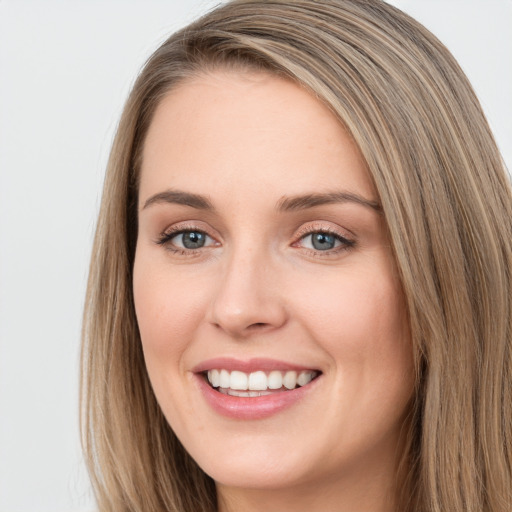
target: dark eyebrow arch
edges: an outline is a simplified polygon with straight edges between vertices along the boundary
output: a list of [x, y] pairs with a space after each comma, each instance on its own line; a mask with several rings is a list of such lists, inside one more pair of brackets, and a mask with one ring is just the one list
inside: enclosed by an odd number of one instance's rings
[[196, 209], [212, 211], [215, 210], [211, 202], [207, 197], [197, 194], [185, 192], [177, 190], [167, 190], [156, 194], [147, 199], [142, 208], [142, 210], [154, 204], [161, 203], [179, 204], [191, 207]]
[[291, 197], [286, 197], [277, 202], [276, 209], [279, 211], [293, 211], [311, 208], [327, 204], [351, 202], [359, 204], [363, 206], [368, 207], [380, 213], [382, 211], [382, 207], [378, 202], [367, 199], [357, 194], [346, 192], [332, 192], [328, 193], [323, 193], [309, 194]]

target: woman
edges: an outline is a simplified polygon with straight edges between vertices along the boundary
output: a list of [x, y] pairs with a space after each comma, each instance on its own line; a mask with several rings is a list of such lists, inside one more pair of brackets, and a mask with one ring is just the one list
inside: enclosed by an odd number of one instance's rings
[[239, 0], [226, 4], [171, 37], [150, 58], [129, 96], [111, 153], [92, 260], [85, 317], [83, 354], [84, 444], [100, 510], [189, 511], [238, 510], [505, 511], [511, 509], [512, 327], [512, 205], [510, 185], [491, 133], [468, 81], [448, 51], [424, 28], [399, 11], [378, 0], [264, 1]]

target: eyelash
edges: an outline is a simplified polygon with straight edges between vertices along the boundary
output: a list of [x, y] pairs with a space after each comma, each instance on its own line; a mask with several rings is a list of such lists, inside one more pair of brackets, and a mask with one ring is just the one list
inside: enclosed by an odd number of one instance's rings
[[[324, 251], [316, 249], [306, 248], [302, 248], [315, 257], [324, 257], [334, 256], [341, 252], [352, 249], [356, 245], [356, 241], [345, 237], [335, 230], [324, 227], [310, 226], [299, 231], [296, 235], [297, 241], [291, 245], [296, 247], [299, 242], [314, 234], [321, 234], [334, 237], [341, 245]], [[189, 233], [196, 233], [201, 234], [213, 240], [216, 240], [206, 232], [193, 226], [177, 226], [179, 227], [169, 229], [162, 233], [156, 241], [157, 244], [165, 247], [165, 249], [177, 254], [185, 256], [193, 256], [199, 254], [202, 249], [210, 247], [201, 247], [197, 249], [188, 249], [175, 246], [171, 243], [172, 239], [182, 234]]]
[[177, 247], [171, 243], [172, 239], [182, 234], [189, 233], [198, 233], [210, 238], [213, 239], [213, 237], [209, 236], [205, 231], [193, 226], [184, 226], [180, 225], [180, 226], [166, 230], [159, 237], [156, 242], [159, 245], [164, 246], [165, 249], [179, 255], [190, 256], [196, 255], [204, 248], [194, 249], [189, 249]]
[[291, 245], [295, 246], [299, 242], [314, 234], [320, 234], [334, 237], [336, 241], [340, 242], [339, 246], [324, 251], [316, 249], [304, 248], [303, 249], [313, 256], [326, 258], [327, 257], [335, 256], [342, 252], [349, 250], [355, 247], [356, 241], [340, 234], [337, 230], [323, 226], [311, 225], [313, 226], [308, 226], [298, 232], [296, 236], [298, 241]]

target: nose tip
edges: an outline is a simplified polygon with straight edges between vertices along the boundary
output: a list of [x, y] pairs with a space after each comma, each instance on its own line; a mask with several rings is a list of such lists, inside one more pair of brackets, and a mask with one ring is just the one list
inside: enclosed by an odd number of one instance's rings
[[210, 319], [212, 324], [232, 337], [240, 339], [249, 337], [253, 334], [267, 332], [281, 327], [287, 321], [287, 315], [284, 300], [269, 268], [261, 265], [249, 265], [246, 261], [246, 265], [233, 265], [228, 270], [226, 275], [219, 275], [219, 284], [217, 292], [212, 302]]
[[[277, 301], [269, 297], [264, 301], [259, 301], [254, 289], [245, 295], [238, 294], [229, 296], [225, 293], [214, 302], [213, 326], [223, 331], [233, 338], [246, 338], [257, 333], [264, 333], [281, 327], [286, 322], [286, 314], [282, 304], [278, 304]], [[236, 305], [232, 304], [236, 301]]]

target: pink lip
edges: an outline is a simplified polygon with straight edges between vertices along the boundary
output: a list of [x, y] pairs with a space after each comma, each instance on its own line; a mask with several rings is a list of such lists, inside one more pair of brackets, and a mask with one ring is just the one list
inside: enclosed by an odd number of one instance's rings
[[195, 373], [199, 373], [214, 369], [225, 369], [229, 371], [233, 371], [236, 370], [248, 373], [260, 370], [265, 371], [274, 371], [272, 370], [283, 371], [293, 370], [298, 372], [302, 371], [315, 369], [315, 368], [294, 364], [282, 361], [264, 358], [255, 358], [245, 361], [227, 357], [222, 357], [208, 360], [201, 363], [191, 370]]
[[223, 394], [211, 387], [207, 381], [203, 373], [211, 369], [225, 369], [229, 371], [238, 370], [248, 373], [259, 370], [267, 371], [278, 370], [282, 371], [291, 370], [299, 371], [312, 369], [313, 368], [267, 359], [252, 359], [248, 361], [242, 361], [229, 358], [218, 358], [203, 362], [193, 369], [198, 386], [206, 401], [214, 411], [223, 416], [239, 420], [255, 420], [267, 418], [280, 412], [298, 403], [313, 391], [322, 376], [318, 377], [305, 386], [297, 388], [293, 390], [277, 392], [267, 395], [256, 397], [238, 397]]

